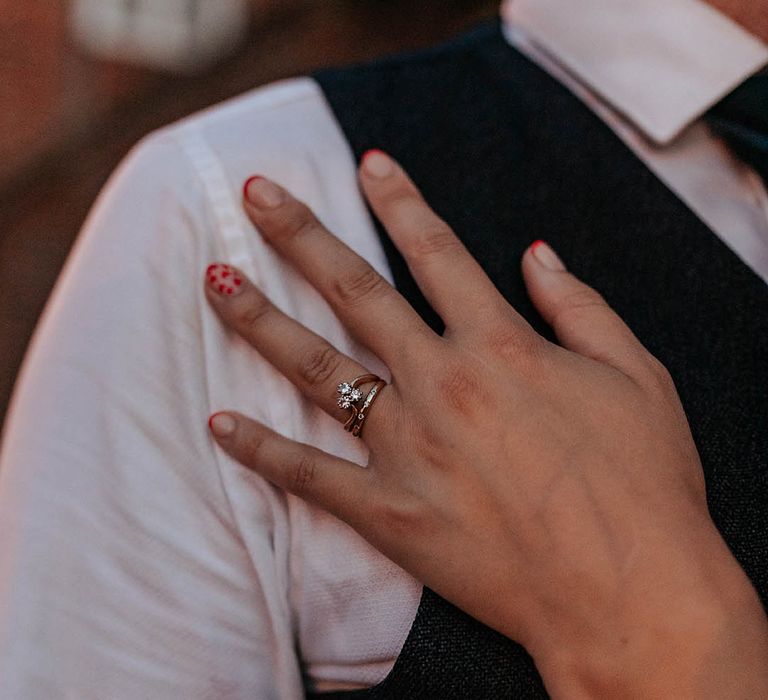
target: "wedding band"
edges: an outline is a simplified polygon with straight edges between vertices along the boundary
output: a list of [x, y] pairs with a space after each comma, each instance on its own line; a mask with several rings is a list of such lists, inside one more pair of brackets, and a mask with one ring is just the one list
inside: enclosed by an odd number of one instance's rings
[[358, 412], [354, 423], [351, 428], [352, 436], [359, 437], [370, 409], [383, 388], [386, 386], [386, 382], [380, 379], [371, 390], [365, 400]]
[[[352, 433], [355, 437], [359, 437], [368, 412], [379, 393], [387, 383], [375, 374], [366, 374], [356, 377], [352, 381], [340, 383], [337, 388], [338, 397], [337, 404], [341, 409], [350, 409], [350, 416], [344, 424], [345, 430]], [[363, 398], [363, 393], [358, 386], [374, 382], [374, 386], [370, 391], [361, 408], [357, 405]]]

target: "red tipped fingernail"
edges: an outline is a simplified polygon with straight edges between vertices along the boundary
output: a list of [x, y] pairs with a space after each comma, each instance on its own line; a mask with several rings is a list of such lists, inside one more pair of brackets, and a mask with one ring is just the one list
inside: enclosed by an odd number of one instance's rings
[[372, 148], [364, 152], [361, 158], [361, 162], [366, 160], [369, 156], [377, 153], [382, 154], [385, 152], [380, 149], [376, 148]]
[[237, 270], [229, 265], [220, 263], [210, 265], [207, 269], [207, 281], [210, 288], [222, 296], [233, 296], [239, 294], [243, 289], [241, 276]]
[[248, 180], [244, 188], [244, 194], [246, 201], [258, 209], [268, 210], [278, 208], [286, 199], [286, 194], [284, 190], [269, 180], [261, 176], [254, 176]]
[[243, 189], [243, 196], [245, 199], [249, 199], [249, 190], [251, 183], [260, 179], [264, 179], [260, 176], [256, 175], [248, 178], [244, 184]]
[[385, 153], [379, 149], [369, 149], [363, 156], [361, 160], [363, 171], [368, 175], [375, 178], [384, 178], [393, 174], [395, 169], [393, 160]]
[[542, 266], [551, 271], [560, 272], [566, 271], [566, 267], [562, 261], [552, 248], [544, 240], [537, 240], [530, 247], [534, 259], [538, 261]]
[[219, 412], [211, 416], [208, 422], [210, 430], [218, 437], [226, 437], [232, 434], [235, 430], [237, 426], [236, 421], [231, 415]]

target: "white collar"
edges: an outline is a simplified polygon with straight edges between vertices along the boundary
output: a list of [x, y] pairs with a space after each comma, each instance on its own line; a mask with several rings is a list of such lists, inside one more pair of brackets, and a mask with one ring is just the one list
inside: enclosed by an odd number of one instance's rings
[[727, 17], [701, 0], [504, 0], [501, 16], [508, 25], [520, 30], [543, 51], [627, 118], [651, 140], [659, 145], [671, 142], [691, 123], [748, 77], [768, 63], [768, 46]]

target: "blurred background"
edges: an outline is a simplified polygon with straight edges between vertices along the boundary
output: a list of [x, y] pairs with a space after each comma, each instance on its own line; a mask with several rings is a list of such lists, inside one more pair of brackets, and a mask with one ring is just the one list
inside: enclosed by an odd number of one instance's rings
[[480, 20], [497, 15], [499, 0], [0, 0], [0, 425], [5, 415], [18, 369], [34, 327], [93, 200], [116, 165], [135, 142], [150, 131], [190, 113], [273, 80], [306, 73], [323, 66], [346, 64], [444, 41]]

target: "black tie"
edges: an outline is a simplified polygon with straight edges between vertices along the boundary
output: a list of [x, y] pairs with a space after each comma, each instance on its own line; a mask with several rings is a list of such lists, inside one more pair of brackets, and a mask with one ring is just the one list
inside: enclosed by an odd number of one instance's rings
[[768, 185], [768, 70], [763, 70], [746, 81], [711, 109], [706, 116], [714, 131], [726, 140], [736, 154], [758, 172]]

